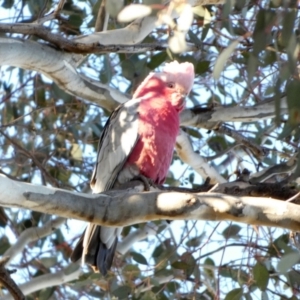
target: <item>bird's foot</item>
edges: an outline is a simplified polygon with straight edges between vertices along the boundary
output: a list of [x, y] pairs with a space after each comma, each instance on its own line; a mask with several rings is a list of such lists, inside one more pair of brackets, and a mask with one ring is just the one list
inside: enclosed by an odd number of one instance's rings
[[141, 181], [144, 185], [144, 191], [150, 191], [151, 186], [152, 187], [155, 187], [156, 186], [152, 180], [148, 178], [143, 175], [141, 175], [141, 174], [133, 178], [133, 180], [137, 180]]

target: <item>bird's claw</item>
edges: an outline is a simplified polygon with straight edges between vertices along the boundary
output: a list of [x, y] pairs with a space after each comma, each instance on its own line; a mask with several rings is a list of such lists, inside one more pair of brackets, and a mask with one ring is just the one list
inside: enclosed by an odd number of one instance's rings
[[150, 178], [148, 178], [143, 175], [139, 175], [133, 178], [135, 179], [132, 180], [137, 180], [141, 181], [144, 185], [144, 191], [150, 191], [150, 188], [156, 185], [154, 183]]

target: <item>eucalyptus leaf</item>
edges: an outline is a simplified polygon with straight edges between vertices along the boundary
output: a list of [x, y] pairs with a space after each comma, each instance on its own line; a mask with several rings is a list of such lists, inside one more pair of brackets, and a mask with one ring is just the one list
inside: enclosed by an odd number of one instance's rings
[[224, 49], [218, 57], [215, 63], [213, 70], [213, 77], [216, 81], [217, 80], [220, 78], [221, 73], [223, 70], [227, 61], [234, 51], [239, 44], [240, 42], [240, 40], [238, 39], [234, 41], [225, 49]]

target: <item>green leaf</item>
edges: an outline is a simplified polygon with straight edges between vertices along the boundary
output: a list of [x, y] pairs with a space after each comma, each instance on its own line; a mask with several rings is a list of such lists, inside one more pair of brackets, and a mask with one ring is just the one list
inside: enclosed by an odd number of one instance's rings
[[199, 39], [197, 35], [192, 32], [192, 30], [189, 30], [188, 33], [190, 39], [192, 43], [198, 46], [201, 46], [202, 44], [202, 43]]
[[238, 39], [234, 41], [225, 49], [224, 49], [218, 57], [215, 63], [213, 71], [213, 78], [216, 80], [218, 80], [224, 68], [227, 61], [233, 52], [240, 42], [240, 39]]
[[0, 207], [0, 227], [5, 227], [7, 225], [8, 219], [8, 218], [5, 211], [3, 207]]
[[[186, 246], [191, 247], [198, 247], [201, 243], [205, 235], [206, 234], [201, 234], [200, 236], [194, 237], [190, 239], [186, 242]], [[192, 172], [191, 174], [193, 174]]]
[[222, 15], [222, 20], [224, 20], [228, 19], [230, 13], [231, 13], [233, 5], [234, 5], [234, 1], [232, 0], [226, 0], [224, 6], [223, 4]]
[[276, 52], [272, 51], [265, 51], [265, 53], [263, 57], [262, 56], [263, 62], [262, 61], [263, 65], [264, 66], [273, 65], [277, 60], [277, 56]]
[[171, 293], [175, 293], [180, 287], [179, 283], [175, 281], [172, 281], [167, 283], [167, 288]]
[[14, 0], [4, 0], [2, 4], [2, 7], [6, 9], [12, 8], [13, 4], [14, 4]]
[[155, 277], [151, 277], [150, 280], [150, 284], [154, 286], [159, 286], [160, 284], [159, 279]]
[[215, 266], [215, 265], [214, 261], [210, 258], [206, 258], [204, 262], [205, 265], [214, 266]]
[[139, 299], [144, 300], [156, 300], [157, 298], [156, 299], [156, 294], [151, 291], [148, 291]]
[[287, 254], [286, 254], [282, 257], [277, 266], [278, 271], [282, 273], [284, 273], [288, 271], [290, 269], [295, 266], [295, 264], [299, 263], [300, 259], [300, 253], [298, 252], [292, 252]]
[[298, 270], [292, 270], [285, 274], [285, 277], [286, 275], [288, 281], [291, 287], [292, 286], [297, 286], [299, 284], [300, 280], [300, 275]]
[[268, 293], [264, 291], [263, 291], [261, 296], [261, 300], [269, 300]]
[[282, 254], [282, 250], [286, 251], [285, 252], [290, 250], [290, 247], [288, 246], [289, 240], [289, 236], [288, 234], [284, 234], [280, 236], [273, 242], [272, 241], [269, 247], [269, 253], [271, 256], [278, 257], [278, 252], [279, 250]]
[[210, 28], [210, 24], [206, 24], [204, 27], [203, 25], [201, 37], [201, 41], [204, 41], [208, 33]]
[[0, 238], [0, 255], [4, 254], [8, 249], [11, 246], [7, 237], [6, 236], [2, 236], [4, 237]]
[[257, 70], [258, 66], [258, 58], [251, 53], [249, 56], [247, 63], [248, 79], [249, 82], [251, 82]]
[[106, 1], [105, 4], [106, 11], [108, 12], [111, 17], [116, 18], [117, 16], [123, 8], [124, 6], [124, 2], [122, 1]]
[[260, 290], [265, 291], [268, 284], [269, 278], [269, 273], [266, 267], [262, 263], [258, 262], [257, 262], [253, 269], [253, 275], [256, 282], [256, 284]]
[[83, 153], [81, 148], [79, 144], [73, 143], [71, 147], [71, 151], [70, 153], [72, 158], [79, 161], [82, 161], [83, 157]]
[[297, 16], [297, 11], [294, 9], [290, 10], [286, 10], [282, 19], [282, 26], [281, 39], [282, 45], [283, 47], [287, 47], [289, 43], [293, 33], [294, 32], [295, 20]]
[[[204, 266], [204, 270], [207, 275], [210, 279], [214, 279], [215, 278], [213, 268], [209, 268]], [[215, 265], [214, 261], [210, 258], [206, 258], [204, 262], [204, 265], [210, 266], [214, 267]]]
[[46, 300], [50, 299], [53, 294], [55, 290], [55, 288], [54, 287], [50, 287], [50, 288], [43, 289], [39, 291], [38, 298], [40, 300]]
[[120, 299], [126, 299], [130, 298], [128, 297], [131, 293], [131, 288], [129, 286], [125, 285], [123, 286], [121, 286], [116, 289], [112, 292], [114, 296], [118, 297]]
[[64, 269], [64, 274], [68, 275], [73, 273], [76, 272], [79, 268], [80, 270], [80, 265], [75, 263], [72, 263]]
[[289, 114], [289, 123], [293, 125], [295, 125], [300, 123], [300, 104], [299, 100], [300, 90], [300, 81], [298, 80], [290, 80], [288, 84], [287, 85], [286, 91], [287, 95], [287, 99]]
[[251, 295], [251, 293], [247, 293], [243, 295], [245, 299], [246, 300], [252, 300], [253, 299]]
[[167, 53], [164, 51], [165, 52], [161, 52], [152, 56], [149, 63], [147, 65], [150, 70], [153, 70], [159, 66], [166, 61], [167, 57]]
[[270, 8], [278, 8], [282, 5], [282, 1], [280, 0], [271, 0], [270, 3]]
[[73, 28], [78, 29], [79, 29], [79, 28], [82, 24], [83, 23], [83, 19], [82, 16], [81, 16], [77, 14], [74, 14], [70, 16], [69, 19], [69, 24], [72, 25]]
[[186, 263], [187, 264], [186, 275], [188, 278], [192, 274], [195, 268], [199, 268], [198, 267], [196, 263], [195, 259], [191, 253], [190, 252], [186, 252], [182, 254], [180, 258], [182, 262]]
[[243, 294], [243, 289], [241, 288], [236, 288], [238, 289], [234, 289], [229, 292], [226, 296], [224, 300], [240, 300]]
[[245, 0], [236, 0], [234, 6], [235, 10], [240, 11], [242, 11], [245, 6], [247, 5], [247, 1]]
[[161, 256], [164, 251], [164, 248], [161, 244], [157, 246], [154, 250], [152, 254], [153, 259], [154, 258], [157, 258]]
[[206, 13], [206, 8], [204, 6], [201, 5], [193, 7], [193, 13], [199, 16], [200, 17], [204, 18], [204, 17]]
[[171, 266], [175, 269], [187, 270], [189, 267], [190, 266], [186, 263], [181, 261], [177, 261], [171, 264]]
[[19, 223], [23, 229], [27, 228], [31, 228], [33, 226], [32, 219], [30, 218], [25, 218]]
[[222, 233], [222, 234], [225, 238], [226, 239], [232, 238], [233, 237], [237, 237], [237, 235], [241, 229], [242, 228], [238, 225], [231, 225], [229, 226], [225, 229], [224, 230]]
[[230, 278], [235, 281], [241, 284], [243, 284], [249, 281], [250, 275], [243, 270], [235, 268], [231, 268], [230, 266], [222, 266], [219, 273], [222, 276], [228, 278]]
[[162, 269], [156, 270], [155, 268], [155, 276], [160, 277], [167, 277], [173, 275], [173, 271], [171, 270], [166, 269]]
[[265, 49], [267, 44], [270, 43], [271, 35], [271, 31], [268, 29], [276, 22], [277, 16], [275, 12], [271, 10], [261, 9], [258, 13], [256, 17], [256, 25], [253, 34], [254, 43], [253, 48], [253, 55], [257, 57], [261, 51]]
[[294, 131], [298, 129], [298, 125], [296, 124], [285, 123], [283, 127], [282, 132], [279, 134], [278, 139], [279, 140], [283, 139], [288, 137], [288, 136], [293, 134], [293, 130]]
[[[37, 15], [41, 10], [41, 9], [45, 4], [43, 0], [27, 0], [26, 3], [31, 14], [33, 15]], [[51, 5], [49, 0], [47, 4], [44, 8], [46, 11], [50, 8], [49, 6]]]
[[137, 265], [130, 264], [126, 264], [122, 270], [122, 274], [125, 276], [129, 276], [127, 277], [132, 278], [133, 275], [135, 277], [140, 275], [141, 271]]
[[113, 76], [112, 68], [111, 66], [111, 62], [109, 58], [109, 55], [105, 54], [107, 55], [103, 55], [103, 68], [101, 69], [99, 79], [100, 77], [101, 82], [106, 84], [110, 82]]
[[226, 150], [228, 147], [228, 140], [223, 136], [217, 135], [212, 137], [207, 140], [207, 144], [214, 152], [219, 153], [222, 151]]
[[194, 173], [190, 173], [188, 177], [188, 182], [192, 184], [194, 183], [195, 178], [195, 174]]
[[211, 70], [209, 68], [210, 66], [210, 61], [201, 61], [196, 65], [195, 72], [195, 73], [201, 75]]
[[202, 136], [199, 130], [192, 128], [187, 128], [187, 130], [186, 130], [189, 135], [194, 137], [198, 139], [202, 138]]
[[135, 261], [140, 264], [147, 265], [148, 265], [146, 258], [141, 254], [136, 252], [132, 252], [130, 253], [134, 261]]
[[52, 92], [54, 97], [57, 98], [62, 99], [64, 102], [65, 103], [71, 102], [73, 100], [73, 96], [69, 94], [64, 91], [54, 83], [52, 83], [51, 88], [51, 92]]
[[131, 81], [134, 79], [135, 69], [136, 69], [132, 61], [128, 59], [127, 59], [121, 62], [122, 71], [122, 75], [128, 80]]
[[50, 268], [54, 266], [57, 262], [57, 257], [55, 256], [51, 257], [46, 257], [40, 258], [41, 263], [47, 268]]

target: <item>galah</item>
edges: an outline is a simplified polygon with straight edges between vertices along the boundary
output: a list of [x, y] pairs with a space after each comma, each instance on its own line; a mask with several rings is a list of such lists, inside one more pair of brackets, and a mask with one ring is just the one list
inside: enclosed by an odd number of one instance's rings
[[[135, 92], [132, 99], [118, 107], [111, 115], [106, 124], [99, 142], [97, 158], [97, 162], [92, 175], [91, 186], [93, 193], [100, 193], [116, 187], [142, 175], [157, 184], [161, 184], [165, 181], [172, 159], [176, 139], [179, 129], [179, 115], [185, 104], [185, 98], [192, 88], [194, 77], [194, 67], [190, 62], [180, 63], [174, 61], [166, 64], [162, 72], [158, 73], [150, 73], [140, 85]], [[105, 275], [111, 267], [119, 236], [121, 232], [122, 227], [108, 227], [100, 226], [90, 223], [75, 248], [71, 257], [72, 261], [77, 261], [82, 257], [83, 262], [89, 263], [94, 269]]]

